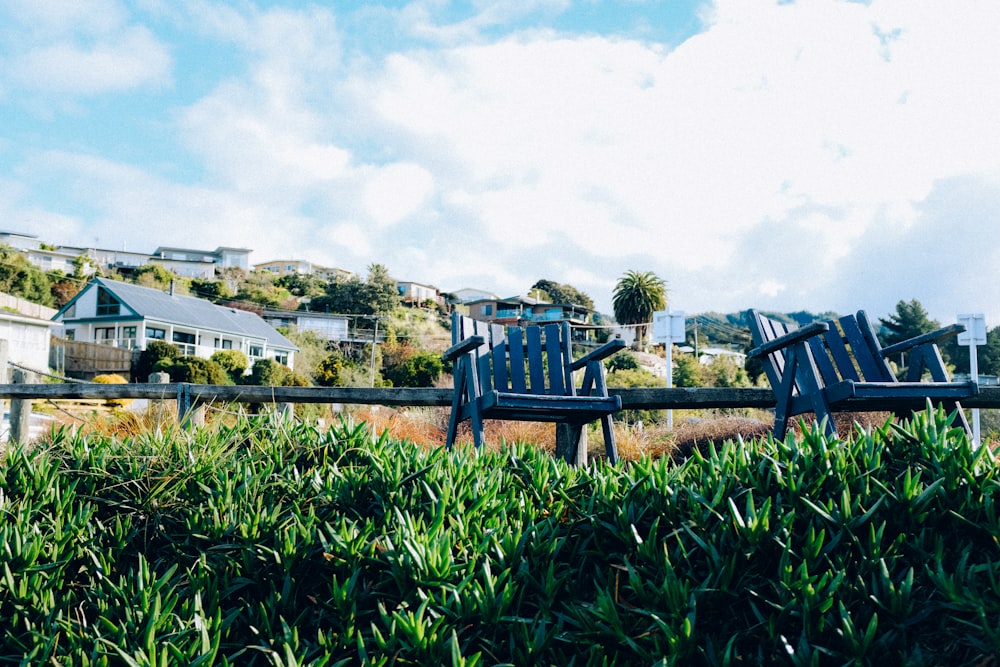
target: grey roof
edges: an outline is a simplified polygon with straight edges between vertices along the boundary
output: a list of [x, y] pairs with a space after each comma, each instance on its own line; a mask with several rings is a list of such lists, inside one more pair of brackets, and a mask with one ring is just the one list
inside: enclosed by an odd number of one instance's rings
[[159, 290], [98, 277], [95, 281], [111, 292], [126, 306], [141, 316], [180, 325], [191, 326], [266, 340], [269, 346], [293, 350], [298, 348], [255, 313], [214, 304], [206, 300], [185, 295], [171, 294]]

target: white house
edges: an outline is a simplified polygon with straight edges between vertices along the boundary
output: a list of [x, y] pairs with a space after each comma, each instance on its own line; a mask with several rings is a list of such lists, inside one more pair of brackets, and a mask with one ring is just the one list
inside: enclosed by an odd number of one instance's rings
[[262, 315], [265, 321], [275, 327], [294, 328], [299, 331], [311, 331], [324, 340], [335, 342], [345, 341], [349, 339], [349, 330], [350, 318], [345, 316], [301, 311], [265, 310]]
[[265, 358], [293, 367], [295, 345], [254, 313], [216, 305], [206, 300], [96, 277], [54, 316], [53, 320], [64, 324], [64, 335], [67, 339], [105, 344], [128, 349], [145, 349], [150, 340], [164, 340], [178, 347], [182, 354], [207, 358], [218, 350], [237, 349], [245, 353], [251, 362]]
[[51, 318], [57, 311], [5, 294], [0, 294], [0, 339], [8, 342], [8, 360], [30, 369], [45, 372], [49, 367], [50, 342], [53, 324]]

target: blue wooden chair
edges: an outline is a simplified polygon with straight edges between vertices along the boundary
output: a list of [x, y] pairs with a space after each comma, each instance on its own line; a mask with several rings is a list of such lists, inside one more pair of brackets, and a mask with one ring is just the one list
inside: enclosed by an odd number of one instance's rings
[[[484, 419], [547, 422], [569, 425], [570, 442], [577, 443], [586, 423], [601, 420], [606, 452], [611, 463], [618, 460], [612, 424], [612, 414], [621, 409], [621, 397], [608, 395], [602, 360], [626, 346], [622, 340], [616, 339], [575, 360], [571, 356], [570, 326], [567, 322], [549, 324], [542, 326], [511, 326], [505, 331], [502, 325], [481, 322], [455, 313], [452, 319], [452, 345], [444, 355], [445, 360], [453, 362], [454, 393], [446, 443], [449, 448], [453, 446], [459, 424], [469, 419], [475, 446], [479, 448], [484, 442]], [[573, 374], [583, 369], [582, 387], [576, 389]]]
[[[964, 331], [964, 325], [956, 324], [883, 348], [877, 338], [875, 330], [864, 311], [834, 320], [814, 323], [798, 329], [750, 310], [750, 327], [754, 347], [748, 356], [761, 358], [776, 398], [774, 437], [784, 438], [790, 417], [812, 411], [830, 436], [837, 434], [831, 413], [838, 411], [891, 411], [901, 416], [926, 407], [928, 400], [955, 412], [960, 425], [971, 432], [959, 401], [979, 394], [976, 381], [962, 382], [950, 381], [937, 345], [938, 341]], [[902, 382], [897, 378], [888, 362], [889, 356], [907, 352], [907, 370]]]

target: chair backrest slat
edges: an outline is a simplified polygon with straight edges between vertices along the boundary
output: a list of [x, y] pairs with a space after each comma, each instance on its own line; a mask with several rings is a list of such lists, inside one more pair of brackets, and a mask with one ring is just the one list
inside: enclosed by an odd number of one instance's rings
[[530, 326], [525, 328], [527, 348], [527, 359], [529, 382], [528, 393], [535, 394], [546, 394], [545, 383], [544, 363], [542, 354], [541, 327]]
[[542, 326], [511, 326], [506, 329], [501, 325], [483, 322], [455, 314], [453, 318], [452, 338], [454, 345], [473, 335], [482, 336], [485, 343], [470, 352], [467, 360], [476, 375], [477, 382], [484, 392], [491, 390], [524, 394], [571, 396], [577, 394], [573, 382], [570, 328], [567, 322], [549, 324]]
[[557, 324], [549, 324], [544, 326], [545, 340], [545, 351], [548, 363], [548, 389], [546, 393], [554, 395], [566, 395], [563, 359], [563, 348], [561, 338], [561, 327]]
[[865, 381], [883, 382], [895, 380], [888, 368], [882, 360], [877, 350], [871, 349], [868, 342], [863, 334], [856, 316], [844, 316], [839, 320], [844, 331], [844, 335], [851, 348], [858, 368]]

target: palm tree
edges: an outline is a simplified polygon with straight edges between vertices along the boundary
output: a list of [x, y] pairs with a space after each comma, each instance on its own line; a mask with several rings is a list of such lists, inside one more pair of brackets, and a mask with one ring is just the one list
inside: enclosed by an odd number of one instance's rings
[[636, 347], [638, 348], [645, 337], [645, 330], [652, 317], [654, 312], [665, 309], [667, 301], [667, 293], [666, 282], [651, 272], [640, 272], [629, 270], [618, 280], [613, 293], [613, 308], [615, 317], [618, 323], [624, 325], [637, 325]]

